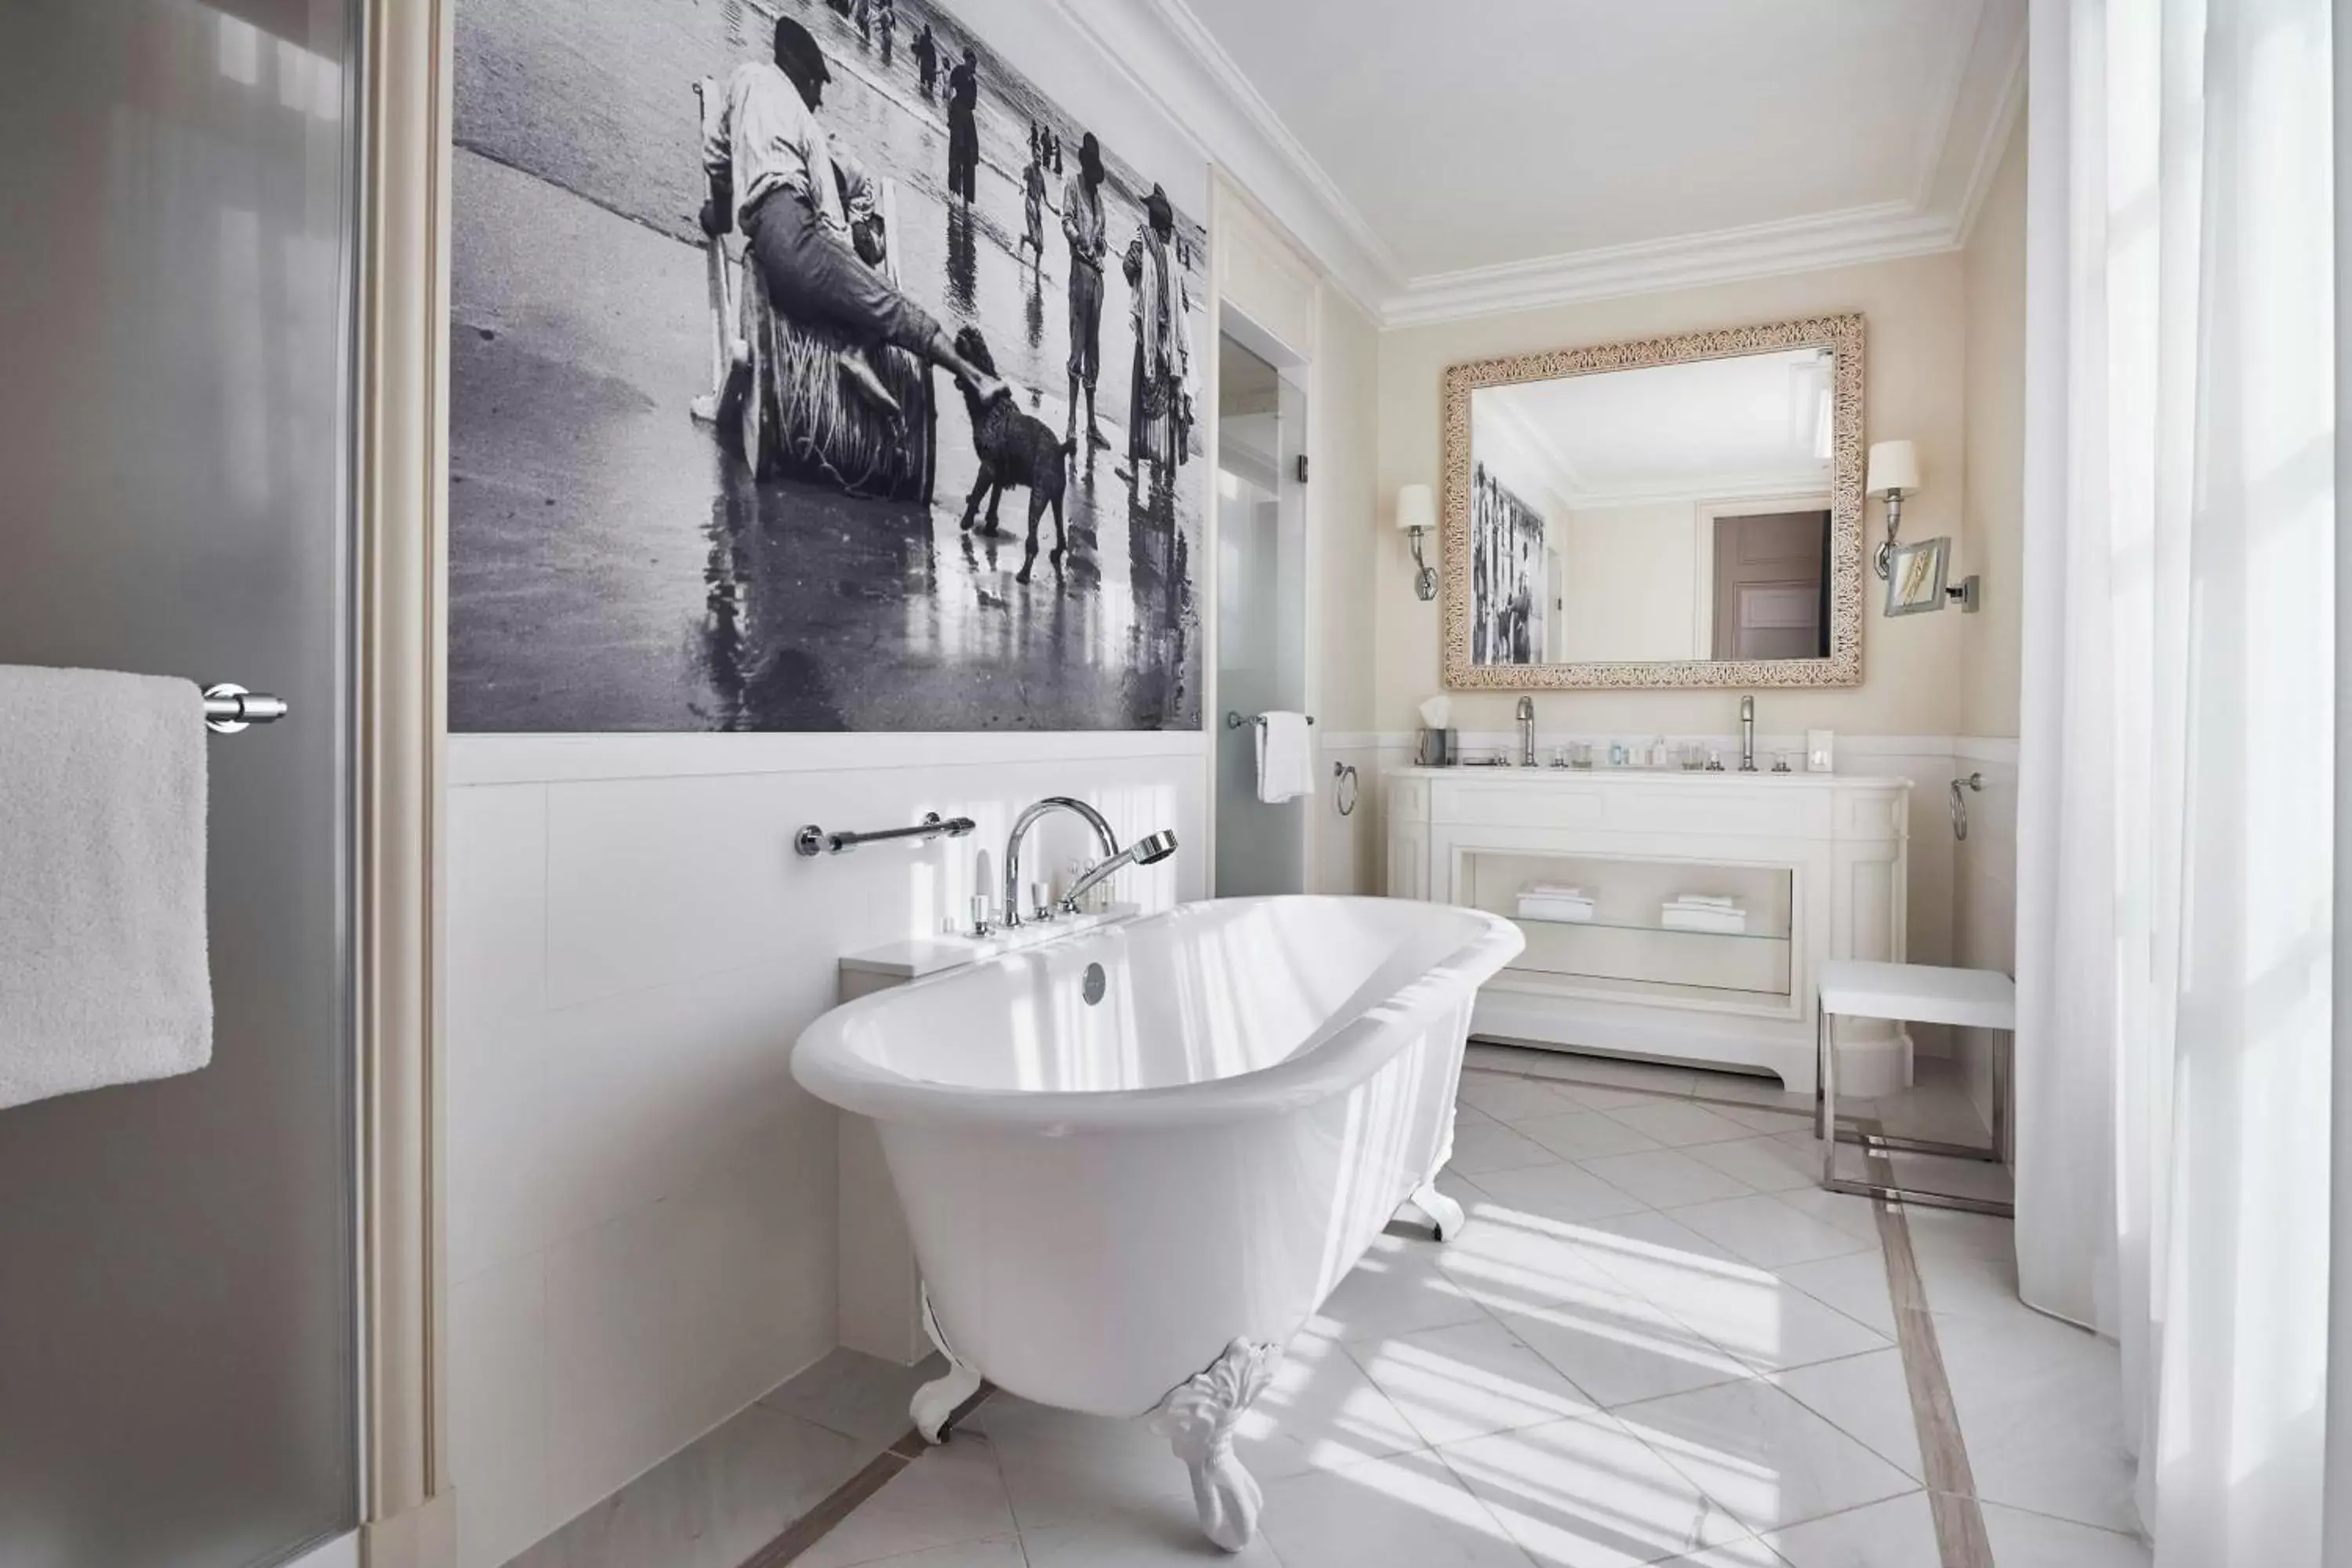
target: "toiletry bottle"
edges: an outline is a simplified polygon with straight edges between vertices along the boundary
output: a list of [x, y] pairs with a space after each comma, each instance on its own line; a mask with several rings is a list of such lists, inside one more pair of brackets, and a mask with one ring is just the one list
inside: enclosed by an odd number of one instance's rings
[[1613, 768], [1621, 768], [1627, 765], [1628, 758], [1628, 748], [1622, 741], [1612, 739], [1609, 751], [1609, 765]]

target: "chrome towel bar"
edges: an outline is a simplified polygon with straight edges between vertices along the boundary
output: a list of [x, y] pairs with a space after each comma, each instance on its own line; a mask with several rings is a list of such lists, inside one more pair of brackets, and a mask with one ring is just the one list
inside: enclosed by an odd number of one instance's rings
[[[1247, 724], [1264, 725], [1265, 715], [1245, 716], [1235, 710], [1228, 710], [1224, 717], [1225, 727], [1230, 730], [1241, 728]], [[1310, 725], [1316, 724], [1316, 720], [1309, 714], [1306, 721]]]
[[252, 724], [268, 724], [286, 716], [290, 709], [285, 700], [268, 693], [255, 693], [235, 683], [218, 683], [203, 689], [203, 709], [205, 726], [215, 733], [231, 734], [239, 732]]
[[844, 854], [864, 844], [910, 838], [927, 840], [939, 837], [960, 837], [974, 832], [976, 825], [972, 818], [960, 816], [943, 820], [937, 812], [928, 813], [920, 825], [867, 833], [827, 832], [815, 825], [803, 826], [794, 837], [794, 847], [801, 857], [814, 858], [821, 854]]

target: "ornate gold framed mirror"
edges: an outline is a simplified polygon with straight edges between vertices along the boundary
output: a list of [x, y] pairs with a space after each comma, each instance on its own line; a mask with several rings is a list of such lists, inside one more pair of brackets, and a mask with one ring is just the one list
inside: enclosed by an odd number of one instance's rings
[[1626, 342], [1499, 358], [1451, 366], [1444, 376], [1442, 537], [1444, 680], [1454, 689], [1832, 687], [1860, 684], [1864, 598], [1864, 317], [1848, 313]]

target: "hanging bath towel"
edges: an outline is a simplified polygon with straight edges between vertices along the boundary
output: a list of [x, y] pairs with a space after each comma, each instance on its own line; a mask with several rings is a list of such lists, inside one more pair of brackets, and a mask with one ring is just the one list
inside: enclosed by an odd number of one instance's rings
[[200, 692], [187, 680], [83, 670], [0, 666], [0, 1109], [80, 1090], [185, 1073], [208, 1064], [212, 1032], [205, 912], [206, 738]]
[[1278, 804], [1303, 796], [1312, 790], [1309, 724], [1307, 716], [1297, 712], [1270, 711], [1259, 716], [1256, 729], [1258, 797], [1264, 803]]

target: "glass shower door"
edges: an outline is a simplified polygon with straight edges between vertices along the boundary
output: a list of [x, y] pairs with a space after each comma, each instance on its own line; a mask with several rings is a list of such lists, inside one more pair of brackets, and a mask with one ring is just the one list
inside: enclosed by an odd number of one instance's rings
[[245, 685], [291, 703], [280, 722], [209, 738], [209, 942], [215, 1011], [213, 1060], [200, 1071], [0, 1110], [0, 1563], [11, 1568], [240, 1568], [284, 1562], [355, 1525], [359, 1463], [350, 907], [351, 295], [356, 4], [324, 0], [9, 0], [0, 16], [0, 662], [121, 669]]
[[[1306, 440], [1305, 392], [1293, 377], [1226, 334], [1219, 344], [1218, 713], [1209, 717], [1217, 743], [1215, 894], [1225, 897], [1303, 891], [1306, 887], [1309, 796], [1276, 805], [1258, 799], [1255, 715], [1269, 710], [1305, 710], [1306, 515], [1300, 465]], [[1237, 714], [1245, 721], [1228, 727], [1224, 715]]]

